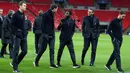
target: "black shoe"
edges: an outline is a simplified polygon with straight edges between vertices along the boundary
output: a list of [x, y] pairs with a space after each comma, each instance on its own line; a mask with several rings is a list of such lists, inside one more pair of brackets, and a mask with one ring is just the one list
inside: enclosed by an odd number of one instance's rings
[[84, 65], [84, 60], [81, 60], [81, 64]]
[[37, 63], [33, 62], [34, 67], [38, 67], [39, 65]]
[[6, 52], [3, 54], [7, 55], [11, 55], [9, 53]]
[[56, 66], [58, 67], [62, 67], [61, 64], [57, 64]]
[[108, 70], [110, 70], [108, 71], [112, 70], [110, 66], [105, 65], [104, 67]]
[[123, 73], [125, 72], [121, 69], [118, 69], [118, 73]]
[[50, 68], [59, 68], [55, 65], [50, 65]]
[[76, 64], [72, 66], [74, 67], [72, 68], [80, 68], [80, 66]]
[[94, 64], [90, 63], [90, 66], [94, 66]]
[[4, 58], [4, 56], [0, 54], [0, 58]]
[[11, 55], [9, 58], [12, 59]]
[[12, 72], [17, 73], [22, 73], [22, 72], [18, 70], [15, 70]]

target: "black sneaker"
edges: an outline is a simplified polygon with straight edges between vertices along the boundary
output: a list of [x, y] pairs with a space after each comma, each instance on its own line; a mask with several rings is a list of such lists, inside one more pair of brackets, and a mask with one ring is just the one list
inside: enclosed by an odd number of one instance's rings
[[7, 55], [11, 55], [9, 53], [6, 52], [3, 54]]
[[112, 70], [110, 66], [105, 65], [104, 67], [108, 70]]
[[38, 67], [39, 65], [37, 63], [33, 62], [34, 67]]
[[59, 68], [55, 65], [50, 65], [50, 68]]
[[123, 73], [125, 72], [121, 69], [118, 69], [118, 73]]
[[0, 58], [4, 58], [4, 56], [0, 54]]
[[11, 55], [9, 58], [12, 59]]
[[12, 72], [17, 73], [22, 73], [22, 72], [18, 70], [15, 70]]
[[62, 67], [61, 64], [57, 64], [56, 66], [58, 67]]
[[94, 66], [94, 64], [90, 63], [90, 66]]
[[74, 67], [72, 68], [80, 68], [80, 66], [76, 64], [72, 66]]

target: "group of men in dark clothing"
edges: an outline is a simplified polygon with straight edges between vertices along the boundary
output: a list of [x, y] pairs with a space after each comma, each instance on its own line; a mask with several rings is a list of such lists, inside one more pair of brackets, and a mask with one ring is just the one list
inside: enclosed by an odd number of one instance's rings
[[[61, 62], [60, 64], [62, 54], [65, 46], [67, 46], [73, 63], [73, 68], [77, 68], [81, 67], [76, 63], [76, 58], [75, 54], [73, 41], [72, 38], [74, 34], [76, 23], [75, 25], [76, 20], [75, 20], [70, 16], [72, 16], [72, 12], [71, 11], [67, 11], [65, 12], [65, 16], [61, 21], [57, 29], [61, 31], [60, 36], [60, 43], [57, 56], [57, 64], [55, 65], [54, 61], [54, 57], [55, 49], [54, 51], [55, 44], [55, 40], [54, 21], [54, 15], [57, 11], [58, 10], [58, 6], [54, 4], [53, 3], [50, 7], [50, 9], [43, 13], [43, 11], [39, 11], [39, 16], [36, 17], [34, 22], [33, 31], [34, 35], [35, 33], [35, 49], [36, 57], [34, 62], [33, 63], [34, 66], [37, 67], [39, 66], [39, 61], [42, 55], [46, 50], [47, 49], [47, 45], [49, 45], [50, 53], [50, 68], [56, 68], [61, 67]], [[0, 35], [0, 38], [2, 38], [2, 49], [0, 55], [0, 57], [4, 57], [3, 55], [6, 47], [9, 43], [10, 54], [10, 58], [12, 58], [12, 62], [10, 64], [13, 68], [13, 72], [19, 73], [22, 71], [19, 71], [18, 66], [27, 53], [27, 39], [28, 31], [31, 27], [31, 23], [27, 18], [27, 17], [24, 13], [27, 7], [26, 2], [22, 1], [20, 2], [19, 3], [19, 10], [14, 13], [13, 9], [12, 11], [11, 9], [8, 14], [4, 19], [4, 17], [0, 15], [0, 27], [2, 30], [0, 33], [2, 33], [2, 35]], [[88, 16], [86, 16], [83, 18], [82, 27], [82, 35], [84, 39], [84, 44], [81, 57], [81, 64], [84, 65], [84, 61], [85, 57], [87, 51], [90, 46], [90, 42], [92, 46], [91, 58], [90, 62], [90, 66], [94, 66], [94, 64], [96, 56], [96, 52], [98, 43], [99, 33], [99, 29], [100, 25], [99, 20], [94, 14], [94, 9], [88, 9]], [[123, 38], [122, 37], [122, 20], [123, 20], [125, 16], [125, 12], [121, 11], [116, 19], [112, 20], [108, 28], [108, 34], [111, 36], [113, 45], [114, 46], [114, 50], [108, 62], [105, 66], [108, 70], [111, 70], [111, 66], [114, 60], [116, 60], [117, 68], [119, 73], [123, 73], [124, 72], [121, 67], [120, 50]], [[21, 53], [19, 53], [19, 49], [21, 49]], [[1, 11], [3, 9], [0, 9], [0, 13]]]

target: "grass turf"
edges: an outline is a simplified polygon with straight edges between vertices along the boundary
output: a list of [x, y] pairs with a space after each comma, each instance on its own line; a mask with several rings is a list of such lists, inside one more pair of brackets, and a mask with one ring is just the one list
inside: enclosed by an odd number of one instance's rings
[[[65, 48], [62, 57], [61, 63], [62, 67], [57, 69], [50, 69], [49, 66], [50, 63], [49, 58], [49, 49], [47, 49], [40, 60], [39, 65], [41, 66], [34, 68], [32, 62], [33, 62], [35, 58], [34, 39], [34, 35], [31, 31], [28, 36], [28, 53], [22, 62], [20, 63], [19, 68], [22, 72], [23, 73], [68, 73], [66, 72], [71, 73], [117, 73], [115, 61], [112, 66], [113, 71], [107, 71], [104, 67], [104, 66], [108, 60], [112, 52], [113, 48], [112, 44], [111, 43], [110, 37], [108, 35], [102, 34], [100, 36], [98, 45], [97, 50], [97, 54], [95, 63], [95, 67], [90, 67], [89, 65], [91, 52], [91, 48], [90, 47], [86, 55], [85, 61], [85, 65], [78, 69], [73, 69], [72, 66], [72, 61], [71, 61], [69, 52], [66, 46]], [[130, 59], [129, 55], [130, 51], [130, 45], [129, 36], [124, 36], [124, 39], [121, 50], [122, 66], [122, 67], [126, 73], [130, 73], [130, 65], [129, 63]], [[80, 61], [82, 49], [83, 47], [83, 39], [81, 35], [81, 33], [75, 33], [74, 37], [73, 38], [74, 45], [76, 56], [77, 64], [81, 65]], [[3, 59], [0, 58], [0, 73], [12, 73], [12, 69], [10, 65], [9, 64], [11, 61], [8, 55], [5, 55], [5, 58]], [[56, 62], [56, 58], [59, 45], [59, 32], [56, 32], [55, 52], [55, 64]], [[1, 43], [0, 46], [1, 48]]]

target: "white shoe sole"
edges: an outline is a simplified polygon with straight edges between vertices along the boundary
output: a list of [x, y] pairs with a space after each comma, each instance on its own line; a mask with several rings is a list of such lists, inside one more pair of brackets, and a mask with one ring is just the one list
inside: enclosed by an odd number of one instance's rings
[[13, 71], [13, 73], [23, 73], [21, 72], [17, 72]]
[[76, 68], [80, 68], [80, 66], [73, 66], [74, 70]]
[[36, 67], [35, 61], [34, 63], [33, 61], [33, 66]]
[[110, 69], [106, 66], [104, 66], [106, 69], [110, 71]]
[[117, 71], [119, 73], [123, 73], [125, 72], [121, 72]]
[[13, 67], [12, 63], [10, 63], [10, 66]]

